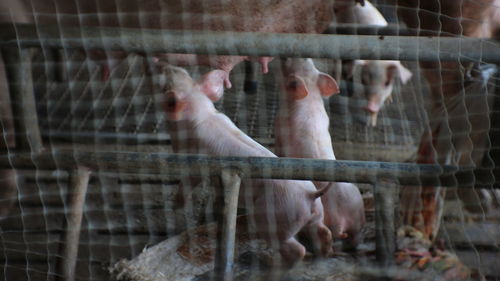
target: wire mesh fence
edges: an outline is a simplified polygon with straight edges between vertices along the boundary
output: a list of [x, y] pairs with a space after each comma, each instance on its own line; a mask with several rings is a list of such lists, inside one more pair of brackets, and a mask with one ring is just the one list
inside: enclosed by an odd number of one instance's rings
[[[360, 280], [389, 278], [407, 280], [498, 280], [499, 200], [496, 163], [498, 158], [496, 141], [498, 80], [500, 3], [492, 0], [430, 1], [359, 1], [165, 1], [89, 3], [54, 1], [31, 3], [4, 1], [0, 6], [2, 60], [1, 120], [0, 195], [0, 276], [5, 280], [231, 280]], [[330, 180], [354, 183], [354, 189], [334, 183], [325, 197], [309, 199]], [[361, 238], [354, 251], [345, 245], [359, 233]], [[234, 197], [229, 191], [240, 190], [237, 212]], [[289, 93], [308, 95], [288, 100]], [[225, 91], [219, 99], [209, 95]], [[313, 101], [313, 94], [325, 96]], [[316, 115], [324, 109], [327, 117]], [[312, 62], [297, 57], [313, 57]], [[290, 159], [284, 157], [324, 159]]]

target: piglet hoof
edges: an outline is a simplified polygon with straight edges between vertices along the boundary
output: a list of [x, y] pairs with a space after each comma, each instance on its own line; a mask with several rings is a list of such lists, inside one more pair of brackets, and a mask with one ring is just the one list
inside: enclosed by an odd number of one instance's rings
[[313, 254], [317, 257], [322, 257], [322, 258], [331, 256], [333, 253], [333, 240], [331, 231], [325, 226], [323, 225], [321, 226], [317, 226], [307, 229], [307, 233], [312, 245], [312, 250]]
[[320, 243], [321, 243], [318, 248], [319, 248], [319, 253], [321, 257], [328, 257], [332, 255], [333, 253], [333, 240], [331, 231], [325, 226], [321, 226], [319, 227], [318, 228], [317, 233]]
[[353, 253], [357, 252], [357, 249], [358, 243], [352, 240], [348, 240], [350, 239], [346, 240], [343, 240], [342, 243], [342, 251], [346, 252]]
[[282, 265], [285, 267], [289, 268], [294, 266], [295, 264], [303, 259], [306, 253], [306, 251], [305, 247], [298, 242], [295, 238], [290, 238], [290, 239], [284, 242], [280, 245], [280, 253], [282, 257]]

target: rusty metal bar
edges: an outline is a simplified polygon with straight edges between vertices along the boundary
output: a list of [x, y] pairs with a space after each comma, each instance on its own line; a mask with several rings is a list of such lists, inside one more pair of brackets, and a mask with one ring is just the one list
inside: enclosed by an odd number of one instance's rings
[[75, 268], [77, 259], [80, 233], [81, 229], [81, 223], [83, 215], [83, 211], [88, 184], [90, 176], [90, 170], [84, 167], [80, 167], [70, 173], [70, 177], [68, 201], [68, 205], [70, 209], [67, 215], [66, 224], [66, 231], [64, 235], [63, 244], [60, 250], [61, 257], [59, 258], [57, 266], [59, 275], [55, 279], [60, 280], [71, 281], [75, 280]]
[[395, 181], [391, 179], [385, 179], [381, 178], [373, 185], [375, 208], [375, 220], [376, 242], [376, 255], [377, 261], [381, 266], [386, 267], [395, 266], [396, 237], [395, 220], [395, 202], [398, 202], [399, 184]]
[[[328, 181], [363, 183], [376, 183], [379, 178], [393, 178], [403, 185], [429, 185], [463, 187], [455, 178], [462, 174], [474, 173], [474, 167], [457, 167], [441, 165], [381, 162], [328, 160], [306, 159], [246, 157], [216, 157], [200, 155], [136, 152], [101, 152], [65, 149], [55, 149], [37, 154], [27, 153], [12, 153], [0, 156], [0, 168], [9, 169], [13, 168], [18, 169], [72, 169], [81, 165], [96, 171], [105, 172], [119, 171], [126, 173], [135, 173], [139, 171], [145, 173], [171, 175], [177, 175], [188, 172], [190, 176], [206, 176], [207, 168], [211, 176], [218, 176], [224, 168], [236, 168], [242, 172], [241, 177]], [[494, 181], [488, 184], [494, 185]]]
[[500, 49], [500, 43], [494, 40], [471, 38], [397, 36], [300, 34], [237, 32], [179, 31], [135, 29], [119, 28], [73, 27], [42, 25], [30, 25], [18, 24], [15, 29], [10, 25], [3, 25], [0, 31], [3, 35], [4, 46], [14, 45], [22, 47], [37, 47], [76, 48], [122, 50], [129, 52], [148, 53], [166, 52], [171, 53], [189, 53], [217, 55], [282, 56], [289, 57], [302, 57], [344, 59], [373, 59], [392, 60], [445, 61], [452, 60], [471, 61], [500, 62], [500, 57], [498, 53]]
[[22, 50], [15, 47], [10, 48], [2, 48], [2, 55], [5, 63], [11, 101], [14, 120], [15, 131], [16, 149], [26, 151], [39, 152], [42, 148], [42, 143], [38, 121], [31, 70], [31, 62], [33, 50], [27, 49]]
[[236, 223], [238, 200], [241, 180], [238, 174], [238, 171], [230, 169], [224, 169], [221, 173], [221, 179], [223, 186], [223, 198], [224, 204], [222, 216], [219, 215], [217, 258], [215, 265], [215, 272], [218, 280], [228, 281], [233, 279], [233, 270], [236, 230]]

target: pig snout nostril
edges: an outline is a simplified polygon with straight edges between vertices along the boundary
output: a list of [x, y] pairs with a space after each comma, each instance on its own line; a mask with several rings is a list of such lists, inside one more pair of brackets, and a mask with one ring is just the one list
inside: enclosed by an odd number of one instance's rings
[[377, 101], [375, 101], [369, 100], [367, 104], [363, 109], [368, 112], [374, 114], [379, 112], [380, 108], [380, 106]]
[[170, 108], [174, 108], [176, 104], [176, 100], [172, 98], [170, 99], [168, 99], [166, 103], [167, 107]]
[[379, 111], [374, 109], [375, 108], [371, 108], [367, 106], [363, 107], [363, 109], [369, 113], [376, 113]]

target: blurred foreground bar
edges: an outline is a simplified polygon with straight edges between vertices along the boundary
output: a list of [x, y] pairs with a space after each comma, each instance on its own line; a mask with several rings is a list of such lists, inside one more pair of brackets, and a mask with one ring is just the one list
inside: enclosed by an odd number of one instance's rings
[[45, 25], [10, 24], [0, 26], [1, 46], [17, 46], [22, 48], [35, 47], [101, 49], [143, 53], [191, 53], [196, 54], [301, 57], [344, 59], [369, 59], [435, 61], [483, 61], [491, 63], [500, 62], [500, 42], [492, 40], [472, 38], [396, 36], [362, 35], [293, 34], [273, 33], [193, 31], [184, 31], [140, 29], [97, 27], [72, 27]]
[[18, 153], [14, 152], [0, 156], [0, 168], [31, 169], [51, 170], [56, 169], [70, 169], [80, 166], [87, 167], [97, 172], [117, 172], [130, 174], [139, 173], [170, 175], [188, 174], [192, 176], [219, 176], [224, 168], [232, 168], [241, 171], [241, 177], [285, 179], [370, 183], [376, 183], [381, 179], [385, 179], [398, 182], [403, 185], [432, 185], [470, 187], [469, 179], [476, 182], [476, 185], [490, 186], [494, 185], [494, 177], [476, 177], [482, 171], [471, 167], [459, 167], [423, 164], [384, 162], [328, 160], [285, 158], [237, 157], [216, 157], [200, 155], [139, 152], [103, 152], [63, 149], [54, 149], [38, 153]]

